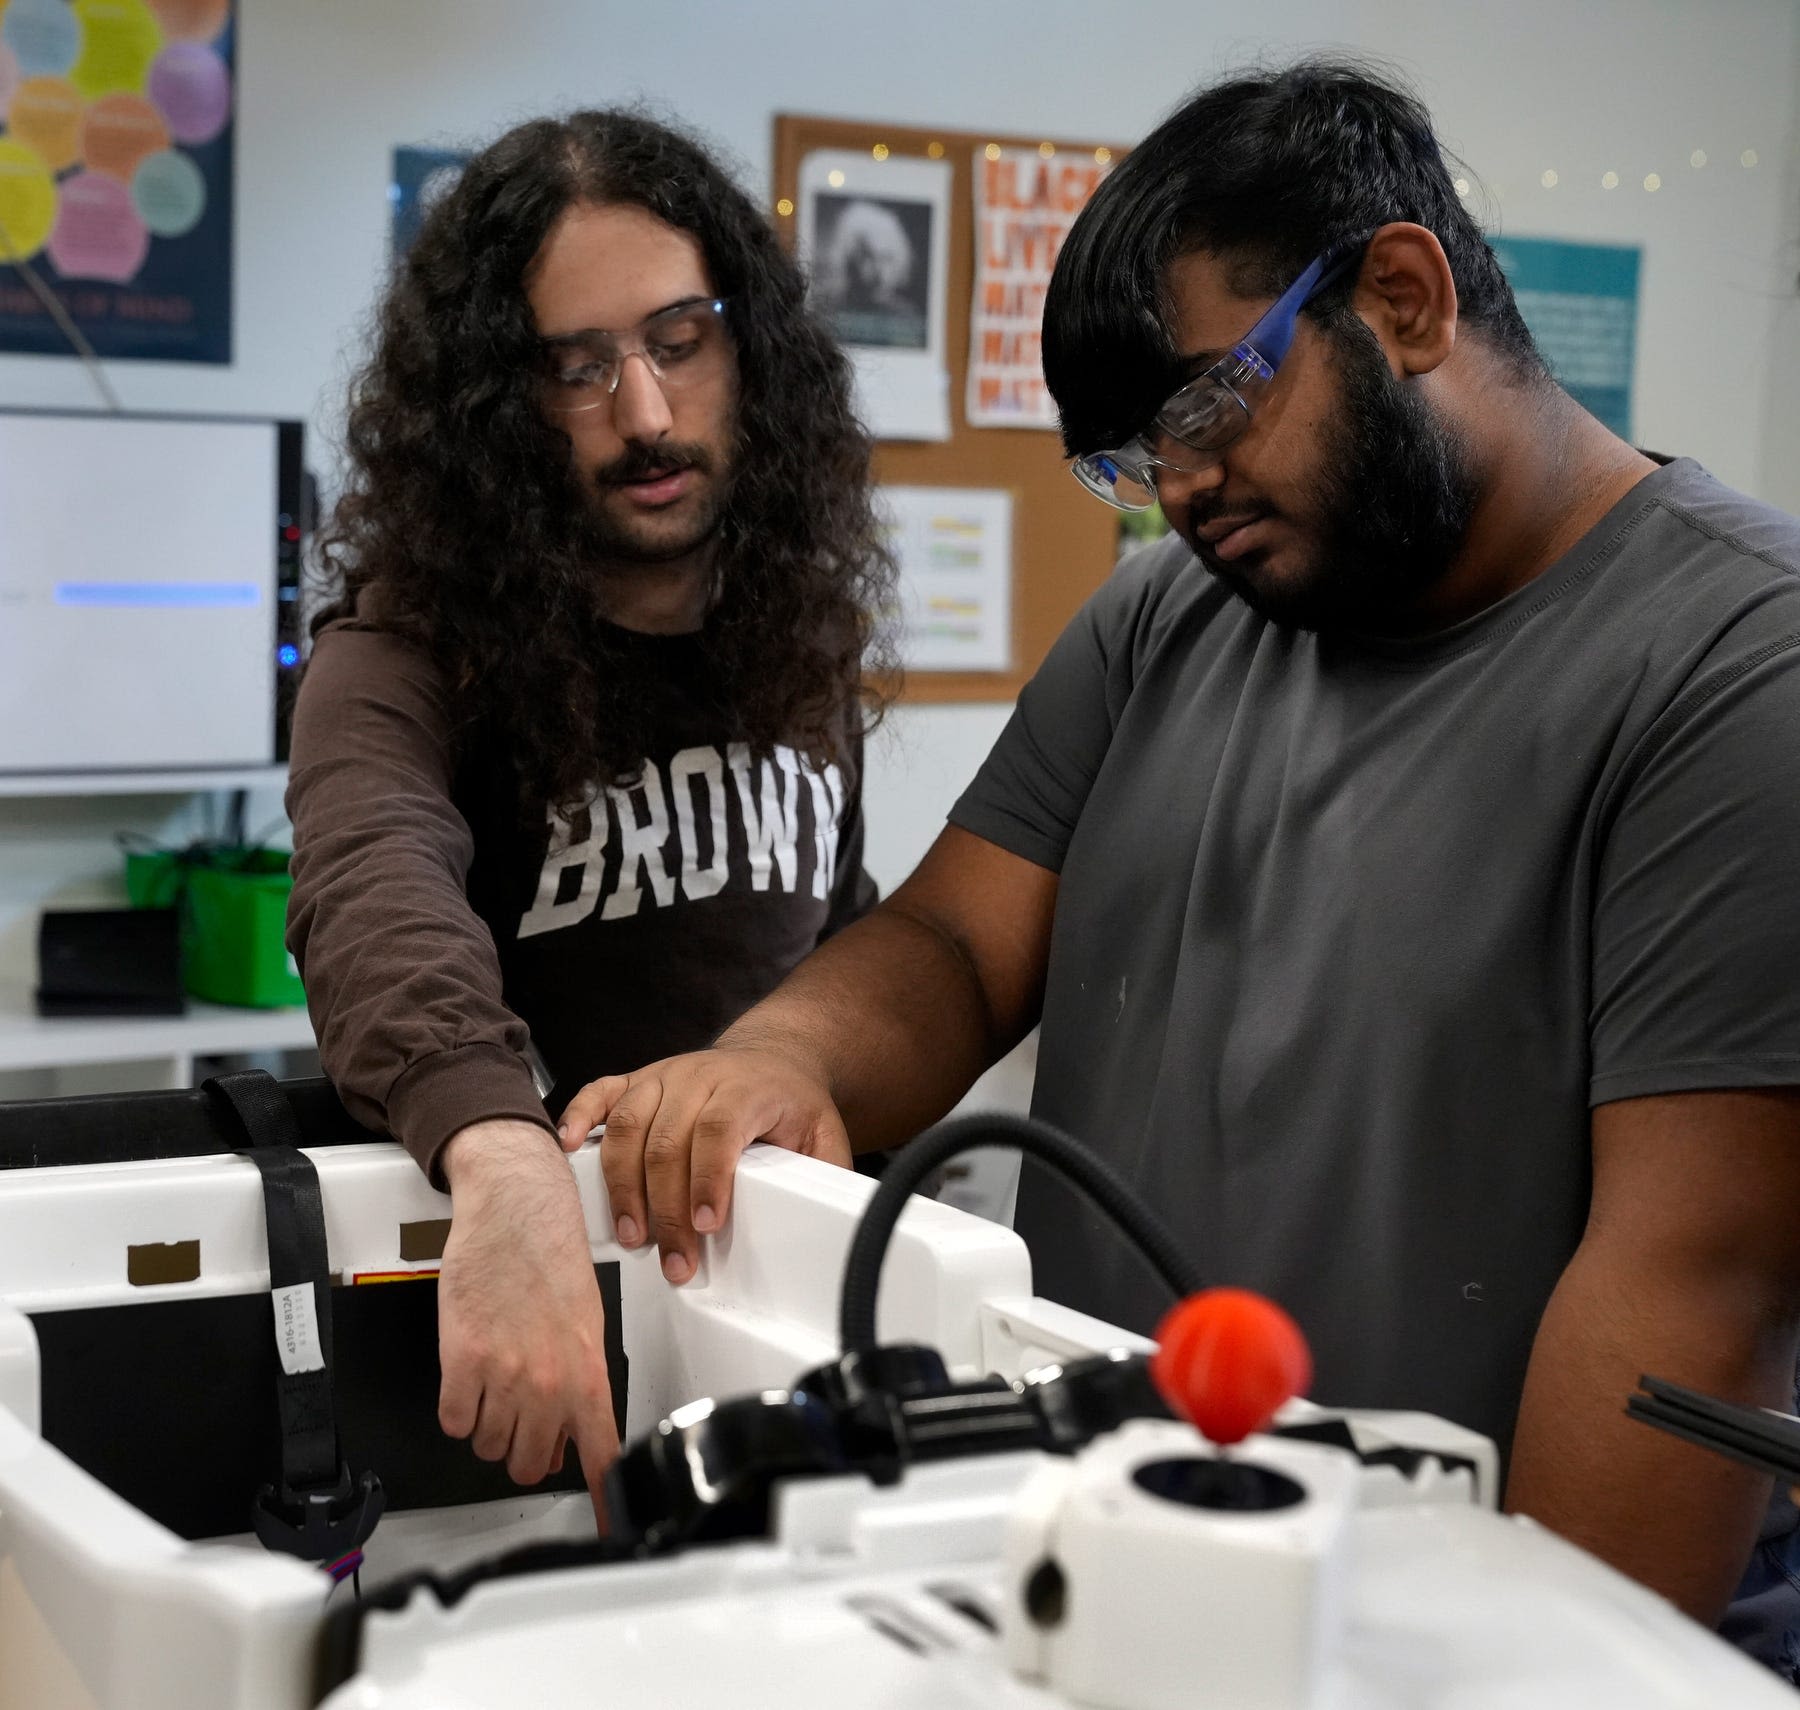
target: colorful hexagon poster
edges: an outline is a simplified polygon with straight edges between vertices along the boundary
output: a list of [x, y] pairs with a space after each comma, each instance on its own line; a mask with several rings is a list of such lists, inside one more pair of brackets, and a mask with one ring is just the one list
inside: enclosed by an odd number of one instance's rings
[[23, 264], [48, 288], [101, 357], [218, 363], [231, 362], [232, 181], [235, 90], [235, 0], [0, 0], [0, 351], [69, 356], [71, 343], [17, 264]]

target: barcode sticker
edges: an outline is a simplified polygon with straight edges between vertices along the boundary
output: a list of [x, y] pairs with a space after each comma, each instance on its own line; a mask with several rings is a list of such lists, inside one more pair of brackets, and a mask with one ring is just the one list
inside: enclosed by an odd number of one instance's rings
[[322, 1370], [325, 1364], [318, 1337], [314, 1284], [310, 1282], [271, 1290], [278, 1353], [284, 1374], [293, 1375]]

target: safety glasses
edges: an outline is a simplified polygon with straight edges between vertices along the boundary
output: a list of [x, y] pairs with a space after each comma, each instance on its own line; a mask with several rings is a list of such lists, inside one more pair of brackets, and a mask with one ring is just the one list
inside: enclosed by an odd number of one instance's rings
[[1253, 410], [1265, 395], [1291, 345], [1301, 309], [1352, 269], [1361, 256], [1362, 245], [1336, 247], [1317, 258], [1287, 289], [1230, 352], [1166, 399], [1149, 427], [1116, 449], [1088, 453], [1074, 460], [1073, 473], [1086, 489], [1117, 509], [1137, 512], [1157, 504], [1156, 469], [1193, 472], [1207, 468], [1246, 430]]

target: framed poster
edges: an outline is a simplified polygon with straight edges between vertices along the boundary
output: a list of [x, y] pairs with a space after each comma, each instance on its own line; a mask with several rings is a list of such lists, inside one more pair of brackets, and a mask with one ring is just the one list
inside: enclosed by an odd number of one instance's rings
[[1554, 377], [1573, 398], [1617, 434], [1630, 441], [1641, 253], [1638, 247], [1573, 243], [1560, 240], [1496, 236], [1492, 247], [1513, 289], [1519, 310]]
[[946, 279], [951, 173], [947, 162], [821, 149], [805, 156], [799, 171], [799, 242], [814, 301], [850, 354], [856, 373], [859, 412], [873, 433], [883, 439], [944, 440], [950, 436]]
[[964, 487], [888, 485], [878, 488], [877, 504], [900, 571], [900, 652], [905, 670], [943, 672], [1006, 671], [1012, 668], [1012, 493]]
[[986, 145], [972, 160], [975, 223], [975, 264], [965, 415], [970, 426], [1058, 429], [1059, 415], [1042, 377], [1041, 342], [1043, 306], [1053, 268], [1069, 229], [1111, 167], [1111, 151], [1057, 149], [1047, 144], [1032, 150]]
[[456, 181], [471, 155], [464, 151], [404, 146], [395, 148], [389, 194], [391, 209], [391, 256], [396, 262], [409, 250], [429, 209]]
[[235, 54], [233, 0], [8, 0], [0, 9], [0, 351], [68, 355], [71, 342], [20, 267], [28, 267], [101, 357], [228, 363], [232, 352], [232, 203]]

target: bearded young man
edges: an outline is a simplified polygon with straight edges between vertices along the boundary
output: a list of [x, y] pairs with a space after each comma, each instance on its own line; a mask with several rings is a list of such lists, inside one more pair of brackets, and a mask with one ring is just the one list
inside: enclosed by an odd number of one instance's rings
[[373, 359], [355, 387], [348, 427], [350, 482], [323, 543], [342, 595], [320, 619], [296, 714], [288, 801], [296, 838], [289, 942], [302, 968], [325, 1068], [355, 1116], [393, 1132], [454, 1201], [439, 1290], [442, 1425], [526, 1484], [545, 1476], [572, 1437], [591, 1482], [616, 1452], [596, 1282], [573, 1180], [533, 1078], [534, 1050], [564, 1093], [605, 1071], [703, 1044], [875, 899], [861, 864], [862, 661], [893, 573], [870, 511], [867, 438], [850, 412], [848, 364], [805, 305], [802, 278], [750, 201], [694, 142], [634, 113], [589, 112], [521, 126], [476, 157], [430, 216], [388, 291]]
[[[1126, 158], [1071, 230], [1046, 304], [1045, 367], [1079, 476], [1115, 504], [1161, 503], [1176, 537], [1122, 566], [1059, 640], [933, 851], [886, 904], [825, 948], [706, 1052], [599, 1082], [574, 1101], [573, 1122], [609, 1121], [602, 1158], [616, 1215], [671, 1224], [682, 1255], [724, 1216], [743, 1144], [888, 1146], [943, 1114], [987, 1063], [1042, 1021], [1034, 1110], [1120, 1165], [1221, 1281], [1262, 1288], [1292, 1309], [1313, 1343], [1322, 1400], [1430, 1410], [1491, 1434], [1509, 1457], [1508, 1501], [1714, 1622], [1756, 1548], [1771, 1482], [1627, 1420], [1622, 1404], [1646, 1370], [1747, 1403], [1791, 1404], [1800, 1319], [1800, 951], [1800, 524], [1720, 485], [1690, 461], [1660, 465], [1609, 433], [1551, 381], [1416, 101], [1358, 67], [1319, 63], [1233, 78], [1194, 97]], [[1045, 1295], [1146, 1330], [1166, 1302], [1095, 1217], [1028, 1168], [1017, 1213]], [[1796, 1650], [1791, 1505], [1767, 1518], [1733, 1634], [1791, 1672]]]

